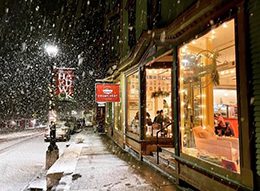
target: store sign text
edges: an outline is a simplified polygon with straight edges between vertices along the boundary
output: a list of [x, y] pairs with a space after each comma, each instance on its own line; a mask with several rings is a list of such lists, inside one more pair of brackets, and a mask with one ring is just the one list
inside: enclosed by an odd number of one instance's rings
[[96, 84], [96, 102], [120, 102], [120, 88], [119, 84]]

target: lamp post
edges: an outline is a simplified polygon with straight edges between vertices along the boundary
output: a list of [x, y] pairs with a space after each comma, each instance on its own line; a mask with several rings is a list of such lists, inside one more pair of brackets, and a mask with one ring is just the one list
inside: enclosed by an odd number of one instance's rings
[[54, 71], [55, 63], [53, 59], [55, 58], [58, 52], [58, 47], [54, 45], [50, 44], [46, 44], [44, 48], [46, 53], [48, 54], [48, 57], [50, 64], [51, 77], [50, 82], [50, 91], [49, 110], [49, 114], [48, 118], [50, 127], [50, 146], [49, 144], [48, 149], [46, 152], [46, 169], [50, 169], [48, 168], [53, 165], [54, 162], [58, 159], [59, 155], [59, 150], [56, 144], [56, 129], [55, 120], [54, 103], [54, 94], [55, 90], [54, 77]]

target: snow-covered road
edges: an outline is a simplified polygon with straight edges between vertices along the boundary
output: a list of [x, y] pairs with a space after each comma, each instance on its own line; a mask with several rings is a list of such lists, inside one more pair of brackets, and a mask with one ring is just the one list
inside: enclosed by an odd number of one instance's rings
[[[28, 184], [37, 174], [41, 172], [44, 167], [45, 163], [45, 153], [49, 144], [50, 143], [45, 143], [43, 139], [43, 135], [39, 135], [32, 138], [26, 139], [14, 140], [6, 142], [1, 142], [0, 145], [0, 191], [19, 191], [24, 189]], [[65, 148], [66, 142], [57, 143], [61, 154]]]

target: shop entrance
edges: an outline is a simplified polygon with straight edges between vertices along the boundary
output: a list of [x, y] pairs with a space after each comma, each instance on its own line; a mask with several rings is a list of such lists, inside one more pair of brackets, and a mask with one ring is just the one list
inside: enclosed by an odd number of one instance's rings
[[96, 116], [97, 130], [98, 132], [103, 133], [105, 130], [105, 104], [97, 104], [96, 111]]

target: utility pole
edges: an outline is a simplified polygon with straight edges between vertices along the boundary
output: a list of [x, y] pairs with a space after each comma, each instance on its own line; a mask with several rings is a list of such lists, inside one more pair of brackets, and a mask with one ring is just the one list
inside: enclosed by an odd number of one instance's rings
[[48, 60], [51, 67], [50, 72], [51, 72], [50, 87], [50, 91], [49, 110], [49, 118], [50, 138], [50, 144], [46, 152], [46, 163], [45, 168], [48, 169], [53, 165], [58, 158], [59, 156], [59, 150], [57, 145], [56, 144], [56, 133], [55, 114], [54, 116], [55, 110], [54, 96], [55, 92], [55, 82], [54, 84], [55, 76], [54, 70], [55, 65], [54, 58], [57, 54], [58, 53], [58, 49], [56, 46], [52, 45], [46, 45], [45, 48], [46, 53], [47, 51], [48, 56]]

